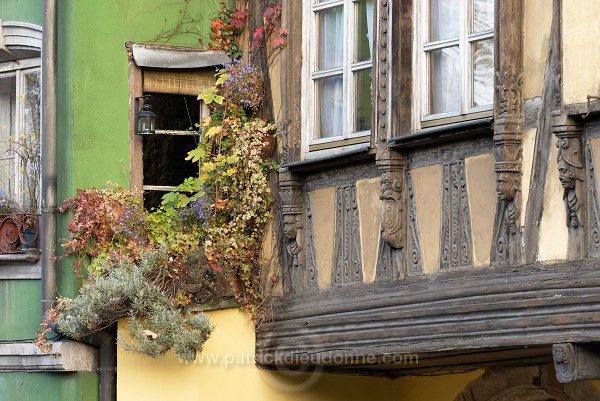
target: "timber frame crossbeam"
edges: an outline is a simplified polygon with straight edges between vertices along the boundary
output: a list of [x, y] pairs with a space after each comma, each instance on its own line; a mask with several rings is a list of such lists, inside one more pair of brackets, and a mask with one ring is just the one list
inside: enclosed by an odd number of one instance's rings
[[550, 264], [537, 264], [515, 267], [496, 267], [479, 271], [465, 270], [430, 276], [409, 277], [402, 281], [382, 282], [366, 285], [335, 288], [327, 292], [291, 295], [276, 301], [272, 320], [257, 328], [257, 350], [256, 359], [259, 365], [273, 367], [305, 364], [307, 360], [314, 364], [343, 367], [360, 363], [368, 356], [377, 359], [386, 355], [415, 354], [429, 354], [441, 352], [463, 352], [468, 363], [470, 353], [486, 352], [495, 349], [547, 347], [557, 343], [583, 343], [595, 341], [600, 327], [600, 259], [588, 259]]

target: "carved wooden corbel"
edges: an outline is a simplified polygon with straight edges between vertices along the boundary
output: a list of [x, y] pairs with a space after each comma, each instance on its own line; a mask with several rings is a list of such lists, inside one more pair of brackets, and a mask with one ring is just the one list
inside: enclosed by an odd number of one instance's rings
[[406, 245], [406, 221], [404, 208], [406, 195], [406, 181], [405, 177], [406, 161], [405, 156], [393, 150], [388, 150], [386, 157], [377, 161], [378, 166], [382, 174], [381, 178], [380, 197], [381, 203], [380, 207], [381, 229], [378, 264], [377, 265], [377, 278], [381, 281], [405, 278], [405, 268], [403, 258], [403, 250]]
[[587, 345], [567, 343], [553, 344], [552, 351], [557, 380], [561, 383], [568, 383], [577, 380], [587, 380], [600, 378], [600, 348], [596, 345]]
[[582, 143], [582, 128], [571, 118], [561, 114], [558, 110], [553, 113], [552, 121], [553, 121], [552, 131], [557, 138], [556, 145], [558, 149], [557, 166], [559, 174], [559, 179], [564, 189], [563, 196], [567, 215], [566, 224], [569, 229], [569, 257], [585, 257], [587, 243], [586, 239], [587, 211], [587, 190], [583, 148]]
[[303, 200], [302, 181], [291, 173], [286, 169], [279, 170], [279, 192], [282, 204], [283, 229], [283, 233], [285, 240], [285, 251], [282, 255], [282, 273], [283, 289], [285, 293], [298, 293], [305, 287], [304, 272], [305, 261], [304, 260], [304, 245], [302, 240], [304, 229], [304, 207]]

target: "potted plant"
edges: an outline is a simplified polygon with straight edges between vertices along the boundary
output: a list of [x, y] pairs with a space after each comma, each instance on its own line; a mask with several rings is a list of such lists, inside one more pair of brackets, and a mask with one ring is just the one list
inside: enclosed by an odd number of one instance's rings
[[11, 147], [15, 155], [18, 168], [21, 173], [20, 178], [20, 190], [19, 196], [21, 203], [18, 213], [15, 220], [19, 228], [19, 244], [18, 248], [22, 250], [29, 250], [37, 248], [37, 244], [39, 220], [38, 215], [40, 188], [41, 166], [41, 147], [39, 130], [34, 130], [30, 131], [25, 131], [18, 135], [10, 136]]
[[11, 253], [16, 251], [19, 238], [19, 229], [17, 224], [15, 221], [15, 216], [19, 209], [18, 205], [11, 194], [6, 193], [0, 188], [0, 252], [5, 253]]

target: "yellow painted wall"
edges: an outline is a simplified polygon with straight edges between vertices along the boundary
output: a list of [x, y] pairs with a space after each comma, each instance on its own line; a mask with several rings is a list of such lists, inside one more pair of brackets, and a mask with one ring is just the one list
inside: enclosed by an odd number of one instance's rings
[[442, 179], [442, 165], [434, 165], [411, 170], [412, 181], [416, 206], [416, 211], [421, 242], [421, 249], [423, 257], [423, 272], [426, 274], [431, 274], [439, 271], [440, 249], [441, 215]]
[[558, 149], [552, 145], [551, 161], [548, 170], [544, 196], [544, 208], [540, 225], [540, 234], [538, 260], [544, 261], [551, 260], [566, 259], [568, 248], [568, 228], [566, 225], [566, 211], [563, 199], [563, 188], [559, 180], [557, 166]]
[[496, 175], [494, 171], [495, 163], [494, 155], [490, 154], [484, 154], [465, 159], [465, 166], [471, 222], [473, 246], [473, 266], [485, 266], [490, 265], [490, 251], [492, 244], [493, 231], [497, 199], [496, 192]]
[[380, 190], [380, 177], [356, 181], [357, 196], [357, 200], [359, 212], [360, 228], [361, 250], [363, 273], [363, 281], [367, 283], [374, 282], [376, 277], [376, 267], [380, 234], [380, 212], [379, 208], [380, 204], [379, 196]]
[[521, 226], [524, 226], [525, 222], [526, 210], [529, 194], [529, 189], [531, 182], [535, 145], [535, 137], [537, 132], [536, 128], [523, 130], [523, 156], [521, 189], [522, 191]]
[[541, 96], [542, 92], [545, 71], [548, 55], [550, 34], [552, 19], [552, 7], [547, 0], [524, 0], [524, 35], [523, 39], [524, 47], [523, 51], [524, 55], [524, 69], [523, 92], [523, 98], [527, 99]]
[[336, 188], [326, 188], [313, 191], [309, 195], [312, 215], [314, 248], [317, 270], [317, 274], [318, 288], [323, 289], [331, 288], [333, 265], [333, 254], [335, 227], [335, 206]]
[[[156, 359], [128, 352], [119, 347], [118, 356], [117, 396], [119, 401], [140, 401], [193, 400], [228, 401], [240, 400], [249, 401], [321, 400], [328, 401], [377, 400], [388, 400], [393, 391], [393, 381], [380, 378], [344, 376], [336, 375], [279, 373], [258, 369], [254, 364], [254, 333], [252, 325], [245, 312], [239, 309], [226, 309], [207, 313], [215, 327], [213, 334], [206, 344], [202, 353], [194, 363], [186, 364], [181, 362], [172, 354]], [[125, 324], [119, 323], [119, 331], [125, 330]]]
[[[117, 395], [118, 401], [163, 401], [167, 400], [228, 401], [240, 400], [249, 401], [424, 401], [452, 401], [467, 384], [481, 375], [482, 371], [436, 376], [406, 377], [393, 380], [373, 377], [311, 373], [298, 374], [273, 372], [258, 369], [253, 363], [254, 341], [254, 330], [246, 313], [238, 308], [207, 312], [216, 329], [206, 344], [202, 353], [194, 363], [186, 364], [181, 362], [172, 354], [156, 359], [118, 349]], [[126, 324], [119, 322], [119, 332], [126, 330]]]
[[565, 104], [578, 103], [583, 103], [587, 101], [587, 95], [597, 96], [600, 92], [600, 46], [598, 40], [600, 36], [600, 2], [596, 0], [569, 0], [562, 3], [563, 41], [563, 96]]
[[464, 389], [467, 385], [478, 378], [484, 373], [483, 369], [468, 371], [470, 372], [443, 375], [425, 376], [410, 376], [397, 379], [395, 392], [393, 400], [404, 401], [453, 401]]

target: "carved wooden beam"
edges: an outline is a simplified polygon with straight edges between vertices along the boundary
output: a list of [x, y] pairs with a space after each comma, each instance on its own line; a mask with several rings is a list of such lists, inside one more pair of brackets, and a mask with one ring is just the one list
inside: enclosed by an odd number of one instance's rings
[[552, 348], [557, 380], [561, 383], [568, 383], [577, 380], [600, 379], [600, 346], [593, 344], [585, 344], [587, 345], [568, 343], [554, 344]]
[[522, 42], [523, 8], [521, 0], [498, 0], [496, 4], [495, 49], [495, 59], [496, 71], [495, 75], [494, 130], [495, 156], [496, 160], [495, 169], [497, 176], [497, 189], [498, 199], [491, 259], [492, 264], [499, 265], [517, 264], [521, 262], [520, 218], [522, 159], [523, 115], [522, 82], [523, 61]]
[[303, 182], [299, 177], [293, 174], [286, 168], [282, 168], [279, 172], [279, 193], [281, 198], [283, 221], [283, 232], [285, 239], [284, 250], [282, 253], [282, 280], [284, 293], [288, 294], [301, 292], [305, 287], [305, 265], [304, 244], [302, 240], [305, 225], [304, 223]]
[[390, 113], [389, 93], [391, 73], [390, 75], [391, 30], [390, 26], [391, 20], [390, 15], [391, 5], [389, 0], [380, 1], [376, 12], [377, 32], [377, 37], [374, 62], [375, 80], [374, 90], [375, 124], [372, 132], [373, 138], [372, 143], [384, 146], [388, 137]]

